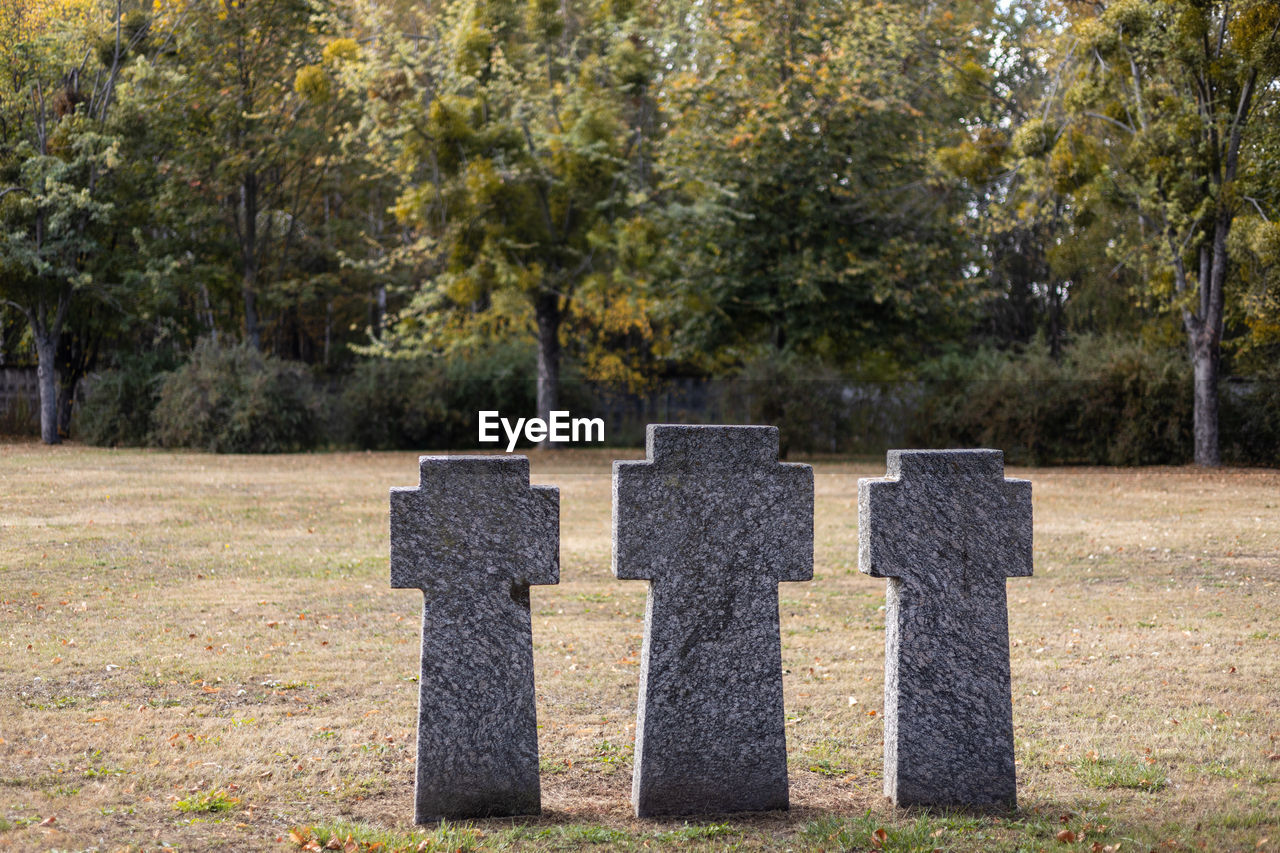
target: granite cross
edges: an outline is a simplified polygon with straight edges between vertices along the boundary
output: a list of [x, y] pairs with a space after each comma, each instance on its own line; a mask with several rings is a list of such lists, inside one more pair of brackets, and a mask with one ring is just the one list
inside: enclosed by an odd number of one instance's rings
[[788, 793], [777, 582], [811, 580], [813, 553], [813, 475], [810, 466], [777, 463], [779, 434], [775, 427], [649, 425], [647, 432], [647, 461], [615, 461], [613, 481], [613, 570], [616, 578], [649, 580], [640, 676], [632, 799], [637, 816], [787, 809]]
[[529, 465], [526, 456], [425, 456], [420, 458], [420, 485], [416, 488], [391, 488], [391, 587], [421, 589], [424, 593], [415, 808], [416, 824], [438, 819], [535, 814], [541, 811], [532, 654], [529, 585], [558, 583], [559, 493], [555, 487], [529, 486]]
[[1003, 453], [995, 450], [950, 451], [889, 451], [886, 478], [859, 480], [859, 569], [875, 577], [887, 577], [884, 733], [884, 792], [897, 805], [1014, 806], [1016, 795], [1005, 577], [1032, 575], [1031, 482], [1003, 478]]

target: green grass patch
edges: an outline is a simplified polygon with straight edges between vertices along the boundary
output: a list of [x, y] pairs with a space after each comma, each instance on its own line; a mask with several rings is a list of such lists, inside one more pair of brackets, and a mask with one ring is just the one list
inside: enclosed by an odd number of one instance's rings
[[565, 773], [570, 769], [572, 763], [567, 759], [553, 759], [542, 757], [539, 761], [539, 770], [541, 774], [554, 775]]
[[593, 750], [593, 760], [602, 765], [612, 768], [624, 764], [630, 760], [632, 753], [632, 747], [627, 744], [618, 744], [605, 740], [595, 746]]
[[188, 798], [178, 800], [174, 806], [176, 810], [186, 813], [218, 813], [232, 810], [240, 803], [240, 799], [229, 795], [225, 791], [215, 791], [196, 794]]
[[1073, 769], [1076, 776], [1083, 782], [1092, 787], [1107, 789], [1121, 788], [1153, 792], [1166, 788], [1169, 780], [1161, 768], [1132, 756], [1126, 756], [1117, 758], [1095, 757], [1084, 757], [1077, 761]]
[[728, 823], [717, 823], [692, 825], [686, 824], [679, 828], [653, 834], [650, 838], [659, 845], [666, 845], [720, 838], [731, 835], [736, 834], [737, 830]]
[[868, 811], [862, 816], [850, 819], [826, 817], [809, 822], [802, 831], [803, 837], [825, 849], [886, 851], [884, 853], [928, 853], [943, 846], [944, 837], [949, 833], [941, 821], [936, 822], [926, 815], [899, 826], [887, 825]]
[[632, 836], [626, 831], [603, 826], [582, 824], [567, 825], [543, 828], [535, 832], [533, 837], [549, 844], [552, 849], [571, 849], [584, 845], [598, 845], [602, 844], [617, 845], [632, 841]]
[[420, 851], [471, 851], [491, 846], [485, 843], [486, 834], [468, 823], [458, 824], [442, 821], [435, 829], [403, 832], [379, 828], [356, 822], [339, 820], [303, 827], [293, 827], [286, 838], [301, 849], [314, 843], [322, 849], [384, 853], [416, 853]]
[[824, 759], [810, 763], [808, 769], [812, 772], [827, 776], [843, 776], [848, 772], [845, 768], [839, 767], [829, 760]]

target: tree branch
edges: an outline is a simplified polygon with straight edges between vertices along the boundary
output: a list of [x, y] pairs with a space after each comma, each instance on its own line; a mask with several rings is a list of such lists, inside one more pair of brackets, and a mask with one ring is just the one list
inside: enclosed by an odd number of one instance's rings
[[1243, 196], [1244, 199], [1252, 204], [1264, 221], [1270, 223], [1271, 221], [1269, 217], [1264, 212], [1257, 199], [1249, 196]]
[[1131, 134], [1136, 134], [1136, 129], [1131, 126], [1103, 114], [1090, 111], [1086, 111], [1086, 115], [1099, 119], [1114, 125], [1119, 128]]

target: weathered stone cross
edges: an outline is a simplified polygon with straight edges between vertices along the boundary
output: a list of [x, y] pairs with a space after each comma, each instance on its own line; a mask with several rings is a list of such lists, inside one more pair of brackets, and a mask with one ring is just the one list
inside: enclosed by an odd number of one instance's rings
[[423, 824], [434, 819], [536, 814], [541, 810], [531, 635], [529, 585], [558, 583], [559, 493], [555, 487], [530, 486], [527, 457], [425, 456], [420, 459], [420, 485], [416, 488], [391, 488], [391, 587], [423, 589], [424, 597], [414, 822]]
[[859, 480], [859, 569], [875, 577], [889, 578], [886, 602], [885, 743], [884, 794], [900, 805], [1013, 806], [1016, 798], [1005, 577], [1032, 575], [1032, 529], [1031, 482], [1003, 478], [1003, 453], [995, 450], [889, 451], [887, 477]]
[[787, 809], [788, 793], [777, 582], [811, 580], [813, 553], [813, 473], [808, 465], [778, 464], [778, 429], [771, 427], [649, 425], [647, 432], [647, 461], [615, 461], [613, 483], [613, 571], [617, 578], [650, 580], [640, 677], [632, 800], [637, 816]]

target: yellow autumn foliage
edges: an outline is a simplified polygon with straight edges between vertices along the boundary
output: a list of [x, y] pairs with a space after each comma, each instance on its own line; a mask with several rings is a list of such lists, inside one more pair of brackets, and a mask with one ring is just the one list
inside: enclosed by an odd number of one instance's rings
[[356, 60], [359, 56], [359, 45], [354, 38], [339, 38], [327, 43], [322, 52], [323, 61], [334, 64]]
[[322, 103], [328, 100], [332, 94], [332, 81], [323, 68], [317, 65], [307, 65], [298, 69], [295, 75], [294, 86], [294, 91], [308, 101], [315, 103]]

